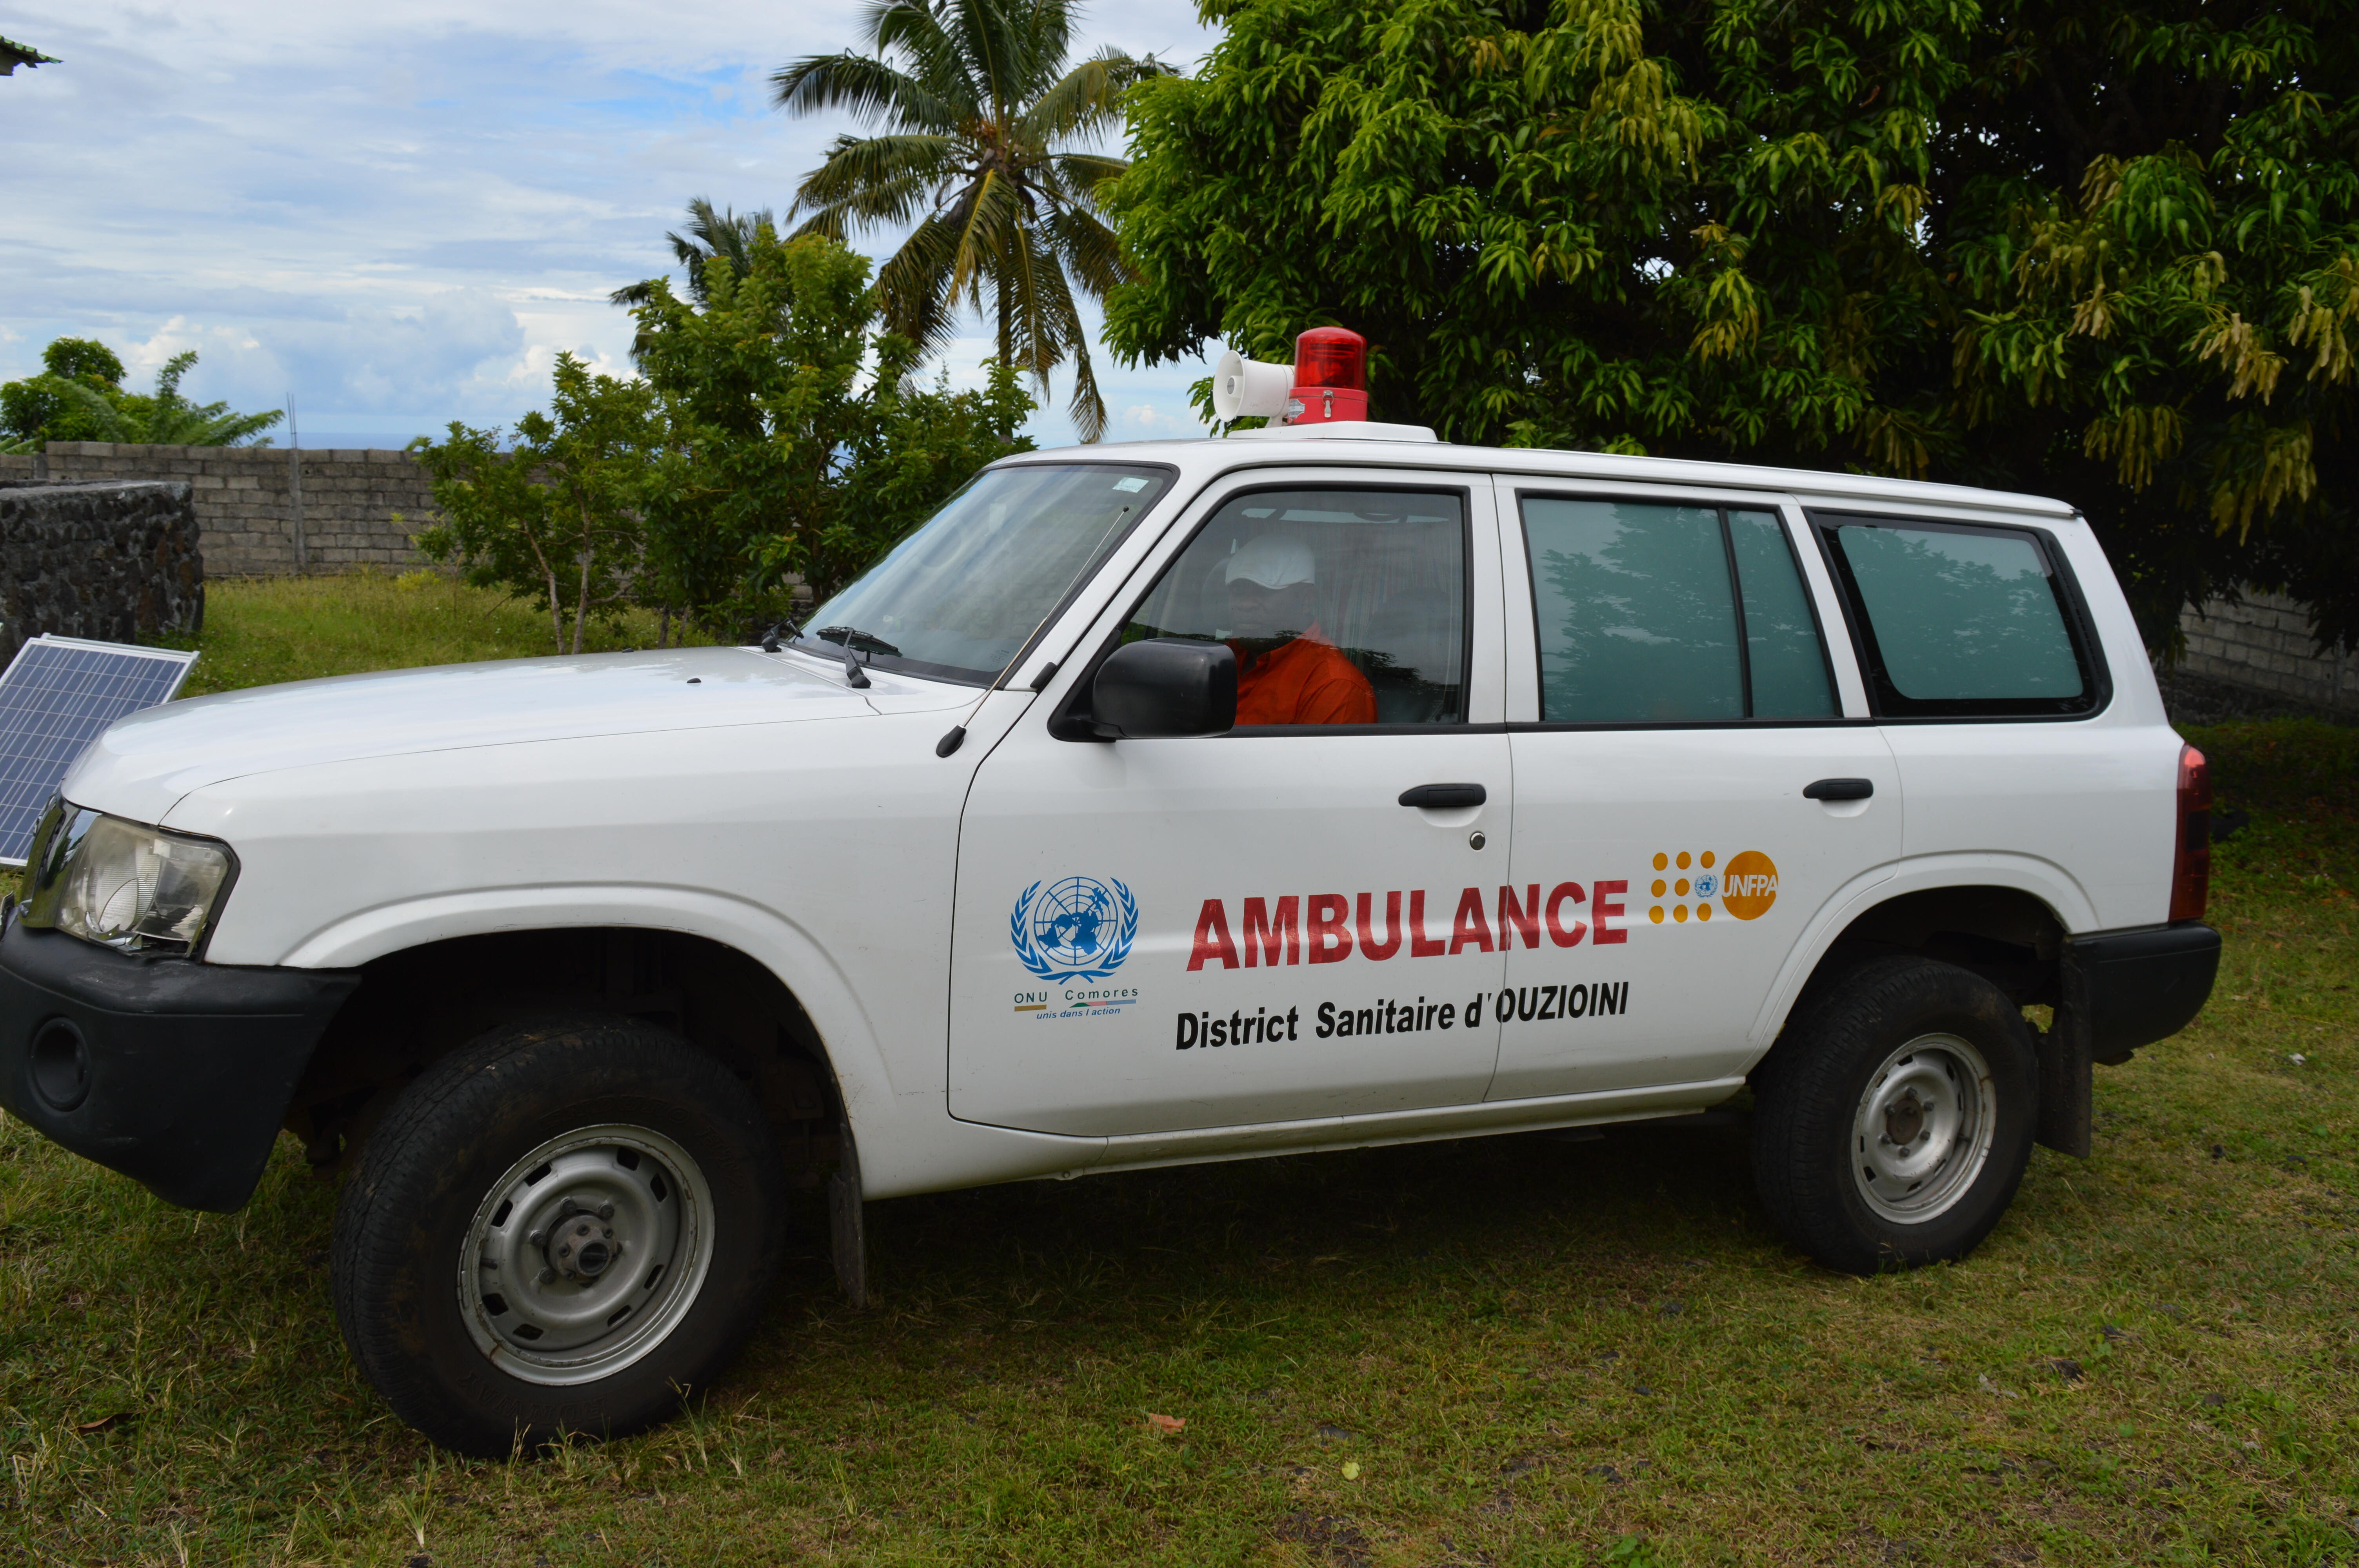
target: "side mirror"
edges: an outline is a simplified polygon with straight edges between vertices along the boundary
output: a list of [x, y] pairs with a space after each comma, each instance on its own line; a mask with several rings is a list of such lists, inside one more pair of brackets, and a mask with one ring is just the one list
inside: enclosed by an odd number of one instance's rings
[[1226, 644], [1179, 639], [1150, 639], [1119, 647], [1099, 668], [1093, 683], [1091, 715], [1096, 733], [1108, 738], [1163, 738], [1215, 735], [1234, 729], [1237, 704], [1237, 666], [1234, 654]]

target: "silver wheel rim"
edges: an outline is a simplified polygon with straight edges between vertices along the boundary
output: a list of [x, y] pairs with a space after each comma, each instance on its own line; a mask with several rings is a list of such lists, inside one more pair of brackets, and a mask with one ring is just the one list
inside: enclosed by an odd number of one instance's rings
[[511, 1377], [547, 1386], [578, 1385], [611, 1376], [656, 1349], [693, 1306], [709, 1270], [714, 1238], [711, 1190], [697, 1162], [674, 1141], [644, 1127], [611, 1124], [583, 1128], [548, 1141], [516, 1162], [480, 1203], [460, 1252], [457, 1284], [462, 1317], [478, 1348]]
[[1868, 1206], [1886, 1220], [1910, 1225], [1928, 1223], [1954, 1206], [1973, 1185], [1987, 1162], [1995, 1139], [1995, 1094], [1989, 1067], [1976, 1046], [1951, 1033], [1930, 1033], [1913, 1039], [1890, 1054], [1868, 1079], [1854, 1119], [1852, 1165], [1854, 1184]]

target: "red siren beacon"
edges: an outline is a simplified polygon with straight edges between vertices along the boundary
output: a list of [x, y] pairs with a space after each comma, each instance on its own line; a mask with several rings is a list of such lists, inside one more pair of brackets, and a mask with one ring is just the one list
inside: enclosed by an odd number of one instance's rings
[[1298, 337], [1294, 371], [1293, 398], [1299, 407], [1287, 422], [1293, 424], [1324, 423], [1341, 420], [1364, 421], [1367, 417], [1366, 365], [1366, 341], [1361, 334], [1340, 327], [1321, 327], [1305, 331]]
[[1366, 362], [1367, 341], [1361, 334], [1339, 327], [1320, 327], [1299, 334], [1293, 367], [1244, 360], [1234, 349], [1223, 354], [1214, 372], [1213, 402], [1215, 416], [1224, 422], [1258, 416], [1288, 426], [1367, 420]]

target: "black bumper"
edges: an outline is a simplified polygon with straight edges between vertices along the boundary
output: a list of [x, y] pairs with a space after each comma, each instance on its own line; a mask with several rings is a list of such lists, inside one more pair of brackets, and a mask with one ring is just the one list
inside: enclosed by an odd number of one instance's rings
[[2127, 1061], [2135, 1050], [2173, 1035], [2193, 1020], [2208, 1000], [2215, 981], [2222, 943], [2216, 929], [2190, 922], [2159, 928], [2114, 933], [2072, 940], [2069, 948], [2069, 965], [2077, 973], [2080, 1004], [2085, 1010], [2090, 1054], [2095, 1063], [2115, 1065]]
[[328, 1022], [360, 979], [357, 971], [233, 967], [130, 957], [58, 933], [28, 929], [12, 920], [0, 932], [0, 1104], [61, 1146], [137, 1180], [168, 1203], [225, 1213], [245, 1204], [257, 1183], [300, 1073]]

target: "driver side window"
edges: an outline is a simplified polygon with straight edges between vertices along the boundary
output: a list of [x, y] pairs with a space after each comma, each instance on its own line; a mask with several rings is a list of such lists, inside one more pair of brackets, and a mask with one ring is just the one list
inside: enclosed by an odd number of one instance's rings
[[1238, 654], [1238, 726], [1435, 725], [1466, 721], [1467, 531], [1463, 499], [1451, 492], [1322, 488], [1260, 491], [1232, 498], [1207, 522], [1147, 596], [1121, 635], [1125, 643], [1153, 637], [1225, 642]]

